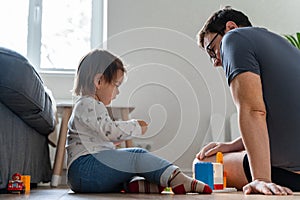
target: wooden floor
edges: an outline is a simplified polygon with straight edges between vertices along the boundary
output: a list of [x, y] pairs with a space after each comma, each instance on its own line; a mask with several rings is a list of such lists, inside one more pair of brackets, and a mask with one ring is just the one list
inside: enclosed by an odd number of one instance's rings
[[116, 194], [118, 193], [110, 194], [76, 194], [72, 192], [69, 188], [61, 186], [57, 188], [52, 188], [49, 186], [40, 186], [36, 189], [31, 190], [29, 194], [0, 194], [0, 199], [11, 200], [23, 199], [44, 200], [94, 200], [121, 199], [119, 200], [140, 199], [149, 199], [162, 200], [166, 199], [195, 200], [240, 200], [244, 199], [247, 200], [256, 200], [260, 199], [269, 200], [293, 200], [300, 199], [300, 193], [296, 193], [290, 196], [276, 196], [254, 195], [250, 195], [244, 196], [241, 192], [227, 193], [214, 193], [210, 195], [189, 194], [185, 195], [175, 195], [170, 193], [160, 194]]

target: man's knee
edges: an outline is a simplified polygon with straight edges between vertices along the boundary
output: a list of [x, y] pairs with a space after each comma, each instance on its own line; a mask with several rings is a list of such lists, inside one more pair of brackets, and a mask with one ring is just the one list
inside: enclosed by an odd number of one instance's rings
[[[228, 187], [235, 187], [238, 189], [242, 189], [242, 187], [248, 183], [246, 176], [244, 172], [243, 161], [246, 154], [244, 151], [242, 152], [236, 152], [224, 153], [223, 161], [224, 165], [224, 171], [226, 171], [227, 177], [227, 183]], [[211, 156], [203, 159], [202, 162], [216, 162], [216, 156]], [[195, 173], [194, 166], [196, 163], [200, 161], [199, 159], [195, 158], [193, 162], [193, 164], [192, 168], [193, 174]]]
[[227, 185], [230, 187], [235, 187], [238, 189], [242, 189], [242, 187], [248, 183], [244, 170], [243, 161], [246, 154], [246, 152], [242, 151], [244, 152], [233, 152], [225, 154], [224, 155], [224, 171], [226, 171], [227, 177]]

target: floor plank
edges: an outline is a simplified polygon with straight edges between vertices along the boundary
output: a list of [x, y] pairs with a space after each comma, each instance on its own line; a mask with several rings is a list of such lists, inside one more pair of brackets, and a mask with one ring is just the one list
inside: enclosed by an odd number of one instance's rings
[[295, 193], [294, 195], [286, 196], [276, 196], [254, 195], [243, 195], [242, 192], [226, 193], [214, 193], [211, 195], [187, 194], [188, 195], [175, 195], [170, 193], [160, 194], [119, 194], [115, 193], [111, 194], [106, 193], [104, 194], [76, 194], [69, 189], [69, 188], [65, 186], [61, 186], [57, 188], [52, 188], [49, 186], [40, 186], [36, 189], [32, 189], [29, 194], [0, 194], [0, 199], [11, 200], [26, 199], [41, 200], [39, 199], [52, 200], [99, 200], [105, 200], [110, 199], [115, 200], [119, 199], [122, 200], [143, 199], [168, 200], [166, 199], [191, 200], [242, 200], [240, 199], [253, 200], [263, 199], [270, 200], [293, 200], [300, 199], [300, 193]]

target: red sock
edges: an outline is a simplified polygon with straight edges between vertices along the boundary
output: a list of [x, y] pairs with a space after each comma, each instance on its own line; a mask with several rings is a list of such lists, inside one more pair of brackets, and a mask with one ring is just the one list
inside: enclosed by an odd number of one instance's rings
[[136, 181], [131, 181], [127, 186], [127, 192], [132, 193], [154, 193], [158, 194], [162, 192], [165, 188], [165, 187], [160, 186], [156, 184], [148, 182], [149, 181], [142, 180], [138, 180]]
[[169, 183], [172, 188], [172, 191], [176, 194], [196, 193], [210, 194], [212, 193], [212, 189], [206, 184], [202, 182], [191, 178], [187, 176], [178, 169], [174, 171], [169, 180]]

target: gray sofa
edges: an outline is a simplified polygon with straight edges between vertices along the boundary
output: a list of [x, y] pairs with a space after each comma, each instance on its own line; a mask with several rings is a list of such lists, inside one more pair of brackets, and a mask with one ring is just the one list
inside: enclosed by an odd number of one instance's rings
[[0, 190], [5, 191], [8, 182], [13, 174], [17, 172], [26, 175], [31, 175], [31, 184], [36, 184], [42, 182], [49, 182], [51, 179], [51, 167], [49, 154], [48, 135], [55, 129], [55, 116], [53, 107], [54, 103], [46, 91], [41, 78], [26, 58], [14, 51], [0, 47], [0, 136]]

